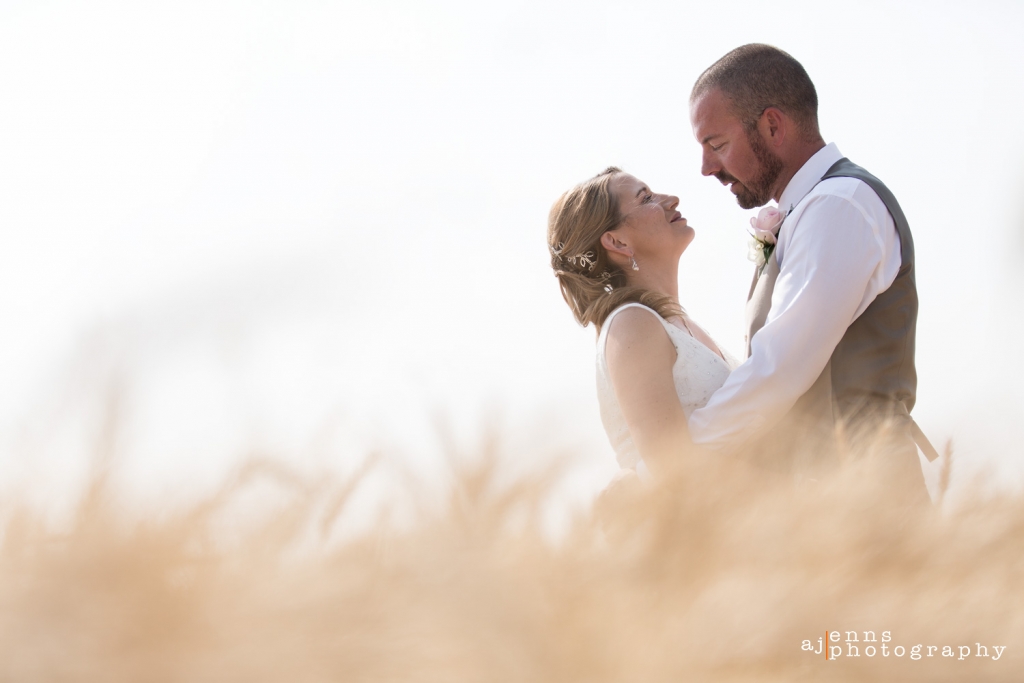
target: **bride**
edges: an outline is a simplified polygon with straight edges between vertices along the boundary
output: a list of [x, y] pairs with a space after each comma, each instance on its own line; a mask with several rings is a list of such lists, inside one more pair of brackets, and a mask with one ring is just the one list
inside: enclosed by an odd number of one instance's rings
[[597, 389], [602, 421], [621, 467], [635, 470], [642, 478], [662, 472], [690, 444], [686, 421], [692, 411], [702, 406], [724, 382], [735, 362], [687, 315], [679, 303], [677, 277], [680, 257], [696, 234], [677, 209], [679, 201], [675, 196], [654, 193], [641, 181], [613, 166], [562, 195], [550, 210], [548, 240], [552, 266], [566, 301], [580, 325], [594, 324], [597, 330]]

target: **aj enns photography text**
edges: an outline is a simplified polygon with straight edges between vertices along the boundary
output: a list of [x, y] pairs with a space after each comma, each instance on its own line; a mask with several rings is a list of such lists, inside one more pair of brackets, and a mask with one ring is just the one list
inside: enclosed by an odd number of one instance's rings
[[882, 631], [880, 640], [874, 631], [846, 631], [842, 633], [838, 631], [827, 631], [814, 642], [810, 640], [803, 640], [801, 650], [822, 656], [828, 661], [835, 661], [844, 657], [855, 657], [908, 658], [915, 661], [930, 657], [954, 658], [961, 661], [979, 657], [999, 660], [1006, 649], [1005, 645], [988, 645], [980, 643], [951, 645], [947, 644], [940, 645], [916, 643], [908, 646], [903, 644], [893, 645], [891, 631]]

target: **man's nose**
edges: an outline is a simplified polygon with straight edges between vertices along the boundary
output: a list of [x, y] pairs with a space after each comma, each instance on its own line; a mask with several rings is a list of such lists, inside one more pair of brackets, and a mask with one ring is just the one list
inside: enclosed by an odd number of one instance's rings
[[701, 172], [703, 176], [709, 176], [713, 175], [721, 170], [721, 166], [709, 150], [705, 149], [702, 153], [702, 161]]

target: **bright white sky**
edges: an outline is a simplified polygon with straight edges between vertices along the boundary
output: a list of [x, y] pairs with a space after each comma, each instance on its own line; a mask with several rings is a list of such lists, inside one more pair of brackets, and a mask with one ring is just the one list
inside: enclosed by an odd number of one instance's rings
[[[436, 467], [433, 415], [446, 413], [460, 438], [470, 442], [483, 417], [496, 412], [516, 439], [576, 444], [591, 456], [597, 482], [615, 470], [594, 398], [593, 332], [576, 327], [547, 266], [544, 232], [548, 207], [563, 190], [613, 163], [674, 195], [699, 235], [682, 261], [681, 296], [690, 313], [736, 354], [741, 350], [743, 306], [752, 265], [745, 259], [748, 216], [717, 181], [699, 175], [699, 151], [688, 124], [688, 88], [703, 69], [728, 50], [746, 42], [772, 42], [800, 59], [818, 88], [823, 135], [881, 178], [898, 195], [916, 235], [919, 275], [919, 421], [937, 443], [954, 436], [964, 471], [992, 461], [1006, 475], [1019, 476], [1024, 369], [1012, 356], [1022, 335], [1019, 264], [1024, 257], [1024, 128], [1018, 123], [1024, 107], [1024, 6], [1015, 2], [783, 2], [689, 3], [661, 0], [479, 3], [348, 0], [344, 2], [0, 2], [0, 330], [0, 424], [9, 479], [48, 480], [79, 468], [92, 395], [115, 367], [123, 379], [130, 474], [142, 485], [175, 486], [218, 472], [251, 447], [351, 465], [369, 443], [401, 447], [424, 472]], [[329, 455], [310, 455], [324, 439], [336, 445]]]

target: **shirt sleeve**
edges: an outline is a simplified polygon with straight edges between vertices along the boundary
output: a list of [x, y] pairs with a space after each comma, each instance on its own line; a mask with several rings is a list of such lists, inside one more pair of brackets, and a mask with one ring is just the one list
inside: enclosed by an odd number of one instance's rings
[[741, 442], [782, 417], [811, 386], [823, 370], [846, 330], [859, 314], [863, 302], [873, 300], [882, 289], [879, 276], [886, 254], [878, 223], [853, 198], [825, 194], [808, 197], [787, 236], [780, 235], [779, 254], [783, 254], [765, 325], [752, 337], [750, 357], [734, 371], [704, 407], [693, 412], [688, 422], [694, 442], [720, 447]]

